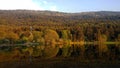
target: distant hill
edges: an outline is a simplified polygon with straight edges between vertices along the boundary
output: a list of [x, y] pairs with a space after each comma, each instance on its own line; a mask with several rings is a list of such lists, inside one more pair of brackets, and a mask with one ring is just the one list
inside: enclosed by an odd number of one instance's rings
[[106, 11], [90, 12], [73, 13], [67, 13], [59, 12], [47, 11], [43, 11], [27, 10], [0, 10], [0, 24], [5, 24], [10, 25], [8, 24], [19, 25], [17, 24], [26, 25], [34, 25], [32, 24], [36, 25], [35, 24], [39, 25], [44, 24], [66, 24], [73, 23], [71, 24], [76, 23], [83, 23], [85, 22], [90, 23], [94, 22], [92, 23], [100, 22], [104, 22], [108, 23], [105, 21], [114, 21], [120, 23], [120, 12]]

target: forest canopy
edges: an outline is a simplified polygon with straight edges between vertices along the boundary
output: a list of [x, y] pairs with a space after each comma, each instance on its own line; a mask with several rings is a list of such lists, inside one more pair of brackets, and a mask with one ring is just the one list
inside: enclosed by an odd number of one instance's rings
[[30, 42], [34, 42], [32, 41], [38, 42], [50, 39], [50, 41], [53, 37], [57, 42], [58, 38], [60, 39], [64, 39], [74, 41], [95, 41], [102, 40], [111, 41], [115, 41], [119, 40], [120, 30], [120, 12], [113, 12], [107, 11], [93, 12], [75, 13], [64, 13], [60, 12], [44, 11], [25, 10], [0, 10], [0, 37], [1, 43], [7, 41], [11, 42], [9, 43], [18, 42], [25, 42], [29, 41]]

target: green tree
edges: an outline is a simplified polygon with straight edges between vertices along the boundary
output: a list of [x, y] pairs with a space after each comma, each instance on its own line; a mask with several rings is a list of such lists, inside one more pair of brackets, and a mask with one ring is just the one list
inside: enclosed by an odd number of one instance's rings
[[34, 39], [33, 37], [34, 42], [37, 42], [41, 44], [42, 45], [46, 44], [45, 43], [45, 41], [43, 37], [43, 32], [37, 31], [33, 31], [33, 33]]
[[27, 32], [22, 33], [20, 37], [21, 39], [21, 41], [26, 42], [33, 42], [33, 40], [34, 36], [33, 36], [32, 32], [27, 31]]
[[67, 40], [69, 38], [68, 35], [68, 31], [66, 30], [62, 30], [62, 37], [60, 37], [64, 40]]

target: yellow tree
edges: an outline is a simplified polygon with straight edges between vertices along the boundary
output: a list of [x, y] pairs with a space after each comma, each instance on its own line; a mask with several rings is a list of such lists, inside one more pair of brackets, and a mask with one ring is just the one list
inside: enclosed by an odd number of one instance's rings
[[43, 38], [42, 35], [43, 37], [43, 32], [38, 31], [34, 31], [32, 32], [34, 37], [33, 36], [33, 40], [36, 42], [40, 42], [39, 43], [43, 42]]
[[52, 43], [54, 39], [55, 41], [59, 39], [59, 36], [56, 31], [50, 29], [46, 29], [48, 30], [45, 30], [44, 35], [45, 42], [47, 45], [51, 43], [52, 40]]
[[98, 43], [99, 47], [99, 55], [100, 57], [104, 55], [101, 54], [107, 54], [108, 48], [106, 44], [105, 43], [107, 40], [107, 36], [103, 34], [102, 34], [100, 35], [99, 35], [98, 39], [99, 45]]
[[6, 34], [6, 38], [11, 42], [9, 43], [13, 43], [19, 39], [19, 36], [13, 32], [10, 32]]
[[56, 56], [59, 50], [59, 47], [55, 46], [55, 43], [57, 39], [58, 41], [59, 37], [56, 31], [49, 29], [48, 29], [44, 31], [44, 37], [46, 46], [45, 47], [43, 51], [43, 56], [47, 58], [50, 58]]
[[26, 42], [32, 42], [33, 41], [33, 37], [34, 37], [32, 32], [26, 31], [27, 32], [23, 32], [21, 35], [21, 39]]
[[5, 40], [6, 33], [4, 31], [0, 31], [0, 43], [3, 43], [4, 38]]
[[0, 40], [3, 40], [5, 38], [6, 34], [4, 31], [0, 31]]

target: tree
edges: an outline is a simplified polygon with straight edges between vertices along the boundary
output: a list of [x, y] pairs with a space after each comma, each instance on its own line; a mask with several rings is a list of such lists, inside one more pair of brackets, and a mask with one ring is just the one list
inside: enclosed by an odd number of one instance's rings
[[78, 30], [77, 33], [76, 39], [79, 41], [84, 41], [84, 34], [82, 30]]
[[120, 35], [119, 33], [117, 39], [119, 43], [120, 40]]
[[62, 30], [61, 34], [62, 32], [62, 37], [60, 37], [64, 40], [67, 40], [69, 38], [68, 35], [68, 31], [66, 30]]
[[43, 37], [43, 32], [37, 31], [33, 31], [33, 36], [34, 36], [33, 40], [36, 42], [40, 42]]
[[22, 33], [20, 37], [21, 39], [21, 41], [26, 42], [32, 42], [33, 41], [33, 37], [34, 37], [32, 33], [28, 31], [23, 33]]
[[44, 35], [45, 43], [46, 45], [44, 50], [43, 51], [43, 56], [47, 58], [55, 57], [57, 54], [59, 50], [59, 49], [56, 45], [55, 47], [56, 43], [55, 45], [56, 42], [59, 38], [59, 36], [56, 31], [50, 29], [46, 29], [44, 32], [43, 37]]
[[0, 31], [0, 40], [4, 39], [6, 35], [7, 34], [3, 31]]
[[13, 43], [19, 39], [19, 36], [16, 34], [12, 32], [9, 32], [6, 37], [10, 42], [11, 43]]
[[100, 36], [99, 34], [98, 41], [102, 43], [103, 43], [107, 41], [107, 36], [103, 34], [101, 34]]
[[44, 36], [45, 42], [48, 46], [49, 45], [51, 41], [55, 40], [56, 42], [59, 38], [59, 36], [56, 31], [50, 29], [46, 29], [44, 32]]
[[105, 43], [107, 40], [107, 36], [103, 34], [101, 34], [98, 39], [99, 44], [98, 42], [99, 48], [99, 55], [100, 57], [105, 55], [102, 54], [106, 54], [107, 55], [108, 48], [106, 44]]
[[4, 31], [0, 31], [0, 43], [3, 43], [4, 38], [5, 40], [6, 34]]
[[28, 38], [28, 41], [31, 42], [33, 41], [33, 37], [34, 37], [31, 31], [30, 34]]

